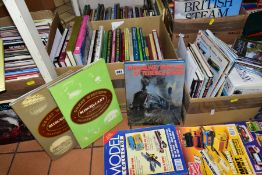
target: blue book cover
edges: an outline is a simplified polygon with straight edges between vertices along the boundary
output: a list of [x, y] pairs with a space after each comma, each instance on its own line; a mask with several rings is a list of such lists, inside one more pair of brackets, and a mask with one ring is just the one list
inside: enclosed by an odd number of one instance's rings
[[126, 98], [127, 113], [128, 119], [128, 123], [134, 125], [139, 125], [146, 124], [150, 125], [169, 124], [179, 124], [183, 122], [182, 111], [182, 103], [184, 82], [185, 70], [184, 60], [163, 60], [159, 61], [124, 62], [125, 72]]
[[228, 16], [234, 16], [239, 15], [242, 0], [191, 0], [175, 0], [175, 19], [186, 19], [207, 18], [214, 18]]
[[259, 174], [260, 173], [262, 173], [262, 155], [261, 151], [262, 141], [262, 120], [257, 120], [259, 121], [240, 122], [235, 123], [240, 136], [246, 149], [246, 151], [252, 164], [254, 171]]
[[147, 128], [130, 130], [123, 130], [116, 132], [110, 132], [104, 135], [104, 175], [115, 175], [154, 174], [158, 175], [165, 174], [187, 174], [188, 171], [186, 165], [179, 140], [176, 127], [172, 125], [164, 125]]
[[15, 71], [5, 72], [5, 76], [18, 74], [27, 73], [39, 71], [39, 69], [37, 68], [29, 68], [31, 69], [27, 69], [19, 70]]
[[136, 32], [137, 34], [137, 28], [136, 27], [132, 27], [132, 34], [133, 48], [134, 61], [140, 61], [139, 54], [138, 42]]

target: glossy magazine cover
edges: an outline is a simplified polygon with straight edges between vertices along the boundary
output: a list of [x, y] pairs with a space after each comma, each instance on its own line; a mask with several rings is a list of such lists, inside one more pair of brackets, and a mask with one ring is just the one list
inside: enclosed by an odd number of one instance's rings
[[190, 175], [209, 175], [213, 174], [220, 175], [239, 175], [243, 174], [248, 175], [255, 174], [248, 156], [244, 146], [238, 133], [235, 125], [213, 125], [215, 126], [193, 127], [182, 127], [178, 128], [178, 133], [181, 144], [182, 149], [188, 169]]
[[239, 122], [235, 123], [237, 127], [239, 134], [242, 140], [247, 152], [254, 169], [256, 173], [262, 173], [262, 155], [261, 151], [262, 141], [262, 120], [258, 120], [260, 121]]
[[180, 143], [178, 139], [176, 128], [172, 125], [163, 125], [154, 127], [140, 129], [128, 130], [123, 130], [116, 132], [110, 132], [104, 135], [104, 175], [111, 175], [113, 174], [118, 175], [133, 175], [158, 174], [156, 175], [165, 174], [187, 174], [187, 170], [185, 162], [181, 148]]

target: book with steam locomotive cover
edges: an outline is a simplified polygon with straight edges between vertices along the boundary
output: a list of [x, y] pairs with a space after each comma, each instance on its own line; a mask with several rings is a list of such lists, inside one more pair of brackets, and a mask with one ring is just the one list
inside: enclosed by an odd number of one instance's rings
[[73, 135], [61, 112], [49, 91], [48, 87], [65, 76], [66, 76], [70, 73], [66, 73], [55, 80], [51, 82], [41, 86], [35, 90], [31, 91], [17, 99], [10, 104], [11, 106], [27, 127], [39, 143], [47, 153], [52, 159], [56, 159], [60, 157], [74, 148], [77, 144]]
[[122, 116], [112, 83], [108, 71], [107, 66], [104, 59], [100, 59], [85, 67], [63, 79], [50, 87], [49, 89], [59, 107], [81, 148], [85, 148], [99, 138], [103, 136], [103, 134], [110, 130], [122, 120]]
[[185, 68], [183, 60], [163, 60], [159, 61], [137, 62], [125, 62], [125, 78], [126, 90], [127, 110], [128, 120], [129, 124], [133, 125], [148, 124], [178, 124], [182, 122], [181, 112], [183, 92]]
[[243, 0], [192, 0], [175, 0], [175, 6], [174, 10], [175, 14], [175, 19], [186, 19], [207, 18], [214, 18], [228, 16], [235, 16], [239, 14], [240, 9], [242, 1]]
[[111, 175], [115, 174], [122, 175], [132, 175], [136, 174], [145, 175], [143, 174], [172, 175], [187, 174], [187, 169], [178, 136], [176, 127], [172, 125], [164, 125], [160, 126], [157, 126], [139, 129], [114, 131], [106, 133], [104, 136], [104, 175]]

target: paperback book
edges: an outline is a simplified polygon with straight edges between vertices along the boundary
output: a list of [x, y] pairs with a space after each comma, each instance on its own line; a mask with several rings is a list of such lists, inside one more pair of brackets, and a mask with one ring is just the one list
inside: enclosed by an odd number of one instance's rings
[[262, 145], [262, 121], [260, 120], [256, 121], [242, 122], [239, 122], [235, 123], [237, 127], [237, 129], [245, 147], [248, 154], [250, 160], [254, 169], [257, 174], [262, 173], [262, 155], [261, 151]]
[[125, 62], [125, 75], [126, 93], [127, 107], [128, 123], [132, 125], [149, 124], [166, 124], [170, 123], [177, 124], [181, 123], [183, 120], [181, 112], [182, 108], [182, 102], [184, 82], [184, 75], [185, 70], [184, 61], [180, 60], [164, 60], [160, 61], [140, 62]]
[[116, 125], [122, 120], [122, 116], [112, 83], [104, 59], [99, 59], [99, 60], [71, 74], [55, 84], [48, 88], [51, 93], [73, 133], [81, 148], [85, 148], [86, 147], [102, 136]]
[[117, 174], [122, 175], [131, 174], [129, 175], [140, 174], [169, 174], [167, 175], [176, 174], [187, 174], [187, 170], [184, 159], [177, 133], [177, 128], [172, 125], [164, 125], [147, 128], [130, 130], [123, 130], [116, 132], [109, 132], [104, 135], [104, 174], [107, 175]]
[[213, 174], [234, 175], [238, 175], [243, 174], [248, 175], [255, 174], [250, 161], [247, 153], [235, 125], [212, 125], [214, 126], [194, 127], [179, 127], [178, 130], [179, 139], [181, 143], [182, 150], [185, 158], [186, 164], [188, 168], [189, 174]]

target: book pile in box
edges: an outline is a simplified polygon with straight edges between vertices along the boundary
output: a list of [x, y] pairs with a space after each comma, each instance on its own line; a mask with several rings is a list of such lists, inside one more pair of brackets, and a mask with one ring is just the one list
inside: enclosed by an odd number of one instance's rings
[[155, 0], [157, 1], [149, 0], [145, 0], [143, 5], [139, 6], [122, 6], [118, 3], [115, 4], [111, 7], [107, 7], [103, 4], [98, 4], [96, 9], [91, 9], [90, 5], [85, 5], [84, 9], [83, 10], [83, 15], [88, 15], [90, 16], [92, 21], [104, 20], [119, 19], [133, 18], [149, 16], [158, 16], [163, 14], [164, 9], [166, 9], [167, 13], [173, 15], [173, 9], [174, 5], [173, 1], [169, 0]]
[[192, 98], [196, 98], [213, 97], [220, 95], [224, 86], [225, 79], [227, 75], [231, 69], [237, 57], [233, 50], [218, 38], [214, 36], [212, 32], [208, 30], [204, 31], [200, 31], [195, 42], [191, 44], [186, 48], [183, 40], [181, 35], [178, 46], [178, 54], [181, 58], [185, 58], [186, 62], [186, 74], [185, 83], [186, 89]]
[[161, 60], [163, 59], [163, 55], [161, 49], [161, 43], [160, 45], [158, 34], [156, 30], [152, 30], [152, 32], [147, 35], [143, 34], [143, 29], [140, 27], [134, 27], [121, 29], [119, 28], [112, 30], [105, 30], [103, 26], [99, 26], [98, 30], [92, 30], [89, 16], [84, 16], [82, 17], [76, 17], [74, 25], [72, 29], [71, 35], [65, 50], [66, 50], [66, 55], [64, 54], [53, 61], [56, 67], [63, 67], [79, 65], [84, 65], [89, 64], [101, 58], [102, 58], [108, 63], [131, 61]]
[[[3, 41], [4, 60], [5, 78], [5, 82], [15, 81], [23, 79], [26, 79], [34, 77], [39, 77], [39, 71], [25, 44], [16, 27], [14, 26], [7, 26], [3, 27], [0, 27], [0, 37]], [[52, 21], [51, 19], [44, 19], [42, 20], [36, 20], [35, 23], [37, 29], [42, 40], [45, 46], [46, 45], [47, 45], [49, 33], [50, 31], [50, 25]]]

